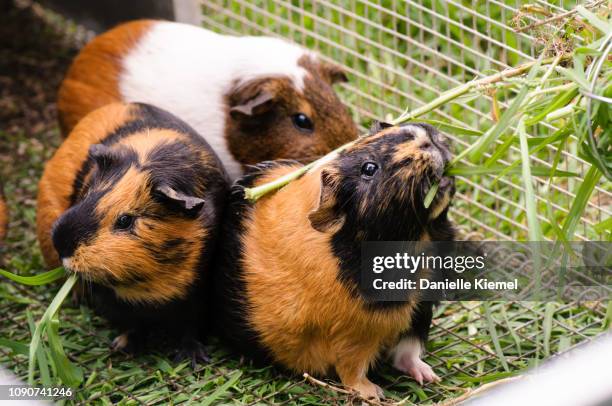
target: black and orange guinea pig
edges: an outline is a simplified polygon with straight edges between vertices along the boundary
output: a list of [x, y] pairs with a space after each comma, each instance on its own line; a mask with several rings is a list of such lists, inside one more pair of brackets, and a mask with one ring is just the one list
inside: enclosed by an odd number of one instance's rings
[[[365, 241], [422, 241], [453, 240], [454, 231], [447, 214], [454, 187], [454, 179], [442, 175], [450, 154], [442, 135], [428, 125], [412, 124], [399, 127], [382, 125], [371, 135], [359, 139], [351, 146], [310, 170], [290, 184], [252, 204], [243, 198], [242, 188], [264, 184], [299, 168], [300, 164], [283, 161], [261, 164], [238, 181], [233, 190], [224, 220], [223, 245], [213, 272], [214, 299], [217, 306], [215, 328], [220, 335], [239, 349], [258, 358], [269, 359], [295, 372], [325, 375], [335, 372], [343, 384], [356, 390], [364, 397], [379, 398], [382, 390], [367, 378], [368, 369], [378, 357], [391, 351], [396, 366], [419, 380], [436, 380], [436, 376], [420, 357], [431, 323], [431, 304], [411, 298], [404, 302], [366, 302], [360, 286], [361, 243]], [[424, 207], [423, 200], [430, 185], [436, 180], [440, 182], [438, 193], [429, 208]]]
[[223, 35], [195, 26], [165, 21], [141, 20], [123, 24], [93, 39], [75, 59], [60, 88], [58, 99], [60, 123], [65, 135], [87, 113], [105, 104], [117, 101], [149, 103], [171, 112], [185, 121], [204, 137], [218, 155], [232, 179], [242, 174], [244, 165], [280, 158], [289, 158], [308, 162], [357, 137], [357, 129], [347, 109], [338, 98], [332, 87], [334, 83], [348, 80], [340, 67], [322, 61], [315, 53], [278, 38], [246, 36], [242, 37]]
[[113, 349], [135, 350], [142, 347], [148, 334], [160, 335], [166, 331], [179, 346], [179, 356], [205, 357], [195, 326], [203, 311], [202, 292], [213, 253], [224, 203], [229, 187], [227, 176], [218, 158], [202, 137], [185, 123], [167, 112], [149, 105], [114, 103], [96, 110], [80, 121], [47, 164], [39, 186], [37, 224], [38, 239], [47, 264], [51, 267], [63, 265], [66, 270], [79, 275], [86, 300], [123, 333], [113, 341]]

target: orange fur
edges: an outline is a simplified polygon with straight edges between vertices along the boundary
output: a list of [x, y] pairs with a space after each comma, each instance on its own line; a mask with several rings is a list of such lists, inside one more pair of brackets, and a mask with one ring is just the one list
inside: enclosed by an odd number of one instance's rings
[[61, 129], [65, 137], [84, 116], [99, 107], [121, 100], [118, 87], [119, 76], [121, 72], [121, 57], [127, 54], [138, 42], [154, 22], [153, 20], [140, 20], [121, 25], [95, 38], [81, 51], [71, 66], [60, 88], [58, 95], [58, 110]]
[[[335, 371], [345, 385], [355, 388], [365, 395], [376, 397], [376, 386], [367, 379], [366, 372], [384, 346], [394, 343], [400, 333], [408, 327], [414, 302], [382, 312], [367, 310], [362, 299], [356, 297], [337, 279], [339, 264], [331, 251], [330, 232], [322, 233], [311, 228], [308, 217], [319, 202], [321, 170], [326, 168], [318, 168], [273, 194], [260, 199], [253, 209], [252, 216], [245, 222], [246, 230], [243, 239], [245, 257], [243, 262], [244, 274], [247, 289], [245, 293], [250, 311], [250, 322], [265, 346], [271, 350], [275, 360], [295, 371], [324, 374]], [[283, 167], [271, 171], [259, 180], [258, 185], [276, 178], [296, 168]]]
[[37, 222], [37, 234], [42, 253], [48, 266], [55, 267], [60, 265], [59, 259], [51, 240], [51, 228], [60, 215], [70, 207], [70, 197], [73, 191], [73, 184], [78, 172], [87, 158], [90, 146], [99, 142], [111, 132], [132, 117], [129, 105], [117, 103], [109, 105], [92, 113], [80, 122], [46, 165], [43, 175], [39, 184]]

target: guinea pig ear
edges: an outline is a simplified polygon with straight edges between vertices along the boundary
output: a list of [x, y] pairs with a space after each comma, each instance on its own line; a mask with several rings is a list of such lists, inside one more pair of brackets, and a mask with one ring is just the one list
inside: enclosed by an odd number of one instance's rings
[[387, 128], [393, 127], [393, 124], [388, 123], [383, 121], [375, 121], [370, 130], [371, 135], [373, 135]]
[[265, 113], [271, 109], [274, 103], [274, 95], [266, 90], [260, 90], [255, 96], [230, 107], [230, 115], [235, 119], [254, 116]]
[[110, 148], [102, 144], [95, 144], [90, 146], [89, 150], [89, 154], [90, 158], [94, 160], [101, 171], [105, 170], [112, 166], [119, 158], [117, 154]]
[[333, 176], [326, 171], [324, 169], [321, 174], [321, 184], [319, 202], [318, 207], [309, 213], [308, 217], [313, 228], [320, 232], [325, 232], [337, 225], [341, 225], [343, 221], [343, 217], [340, 216], [336, 207], [336, 202], [333, 183]]
[[324, 74], [328, 80], [331, 84], [348, 82], [348, 78], [346, 72], [343, 67], [335, 64], [326, 63], [322, 63], [321, 66]]
[[163, 198], [171, 203], [177, 207], [181, 210], [186, 211], [191, 213], [198, 212], [203, 206], [206, 200], [199, 198], [195, 197], [186, 195], [176, 190], [165, 184], [156, 187], [155, 192]]

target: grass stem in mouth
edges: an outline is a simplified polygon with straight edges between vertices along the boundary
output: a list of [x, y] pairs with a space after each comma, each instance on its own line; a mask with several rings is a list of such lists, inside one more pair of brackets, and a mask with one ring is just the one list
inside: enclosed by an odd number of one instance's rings
[[[405, 112], [389, 123], [396, 125], [402, 124], [435, 110], [440, 107], [462, 96], [476, 88], [493, 84], [521, 75], [532, 69], [536, 64], [543, 65], [556, 64], [560, 61], [570, 58], [572, 54], [562, 54], [554, 57], [546, 58], [541, 58], [535, 61], [525, 63], [514, 68], [510, 68], [492, 75], [463, 84], [442, 94], [432, 101], [414, 110]], [[245, 188], [245, 199], [253, 203], [263, 196], [269, 193], [279, 189], [298, 178], [311, 169], [330, 160], [336, 154], [354, 143], [354, 141], [347, 143], [321, 158], [303, 167], [282, 176], [275, 180], [262, 185], [250, 188]], [[453, 165], [469, 153], [470, 149], [468, 148], [455, 158], [452, 162]]]

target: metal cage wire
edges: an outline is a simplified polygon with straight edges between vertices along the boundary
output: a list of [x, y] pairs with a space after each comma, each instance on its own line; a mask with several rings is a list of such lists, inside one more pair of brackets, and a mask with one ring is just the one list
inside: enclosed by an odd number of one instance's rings
[[[510, 21], [519, 13], [528, 20], [538, 21], [534, 17], [519, 10], [525, 2], [480, 1], [437, 0], [204, 0], [202, 4], [204, 26], [222, 33], [280, 36], [317, 51], [324, 59], [343, 65], [352, 79], [339, 92], [364, 130], [372, 120], [396, 116], [407, 108], [417, 108], [443, 92], [467, 81], [534, 59], [542, 46], [537, 37], [528, 33], [515, 33]], [[486, 239], [513, 240], [526, 239], [527, 231], [522, 183], [518, 177], [505, 177], [493, 183], [491, 175], [480, 178], [462, 178], [452, 213], [456, 222], [469, 232], [476, 232]], [[475, 100], [461, 100], [434, 113], [432, 117], [473, 128], [486, 126], [490, 120], [491, 100], [487, 95]], [[546, 178], [536, 178], [536, 200], [553, 208], [557, 222], [569, 212], [580, 178], [549, 184]], [[603, 239], [603, 235], [593, 231], [592, 226], [609, 217], [612, 212], [612, 191], [602, 183], [596, 187], [574, 238], [582, 240]], [[585, 174], [590, 165], [577, 156], [577, 149], [573, 148], [562, 152], [561, 168]], [[531, 3], [546, 9], [553, 14], [561, 13], [574, 6], [575, 2], [559, 1], [555, 2], [537, 1]], [[546, 155], [531, 156], [532, 163], [550, 167], [556, 150], [549, 146]], [[448, 134], [457, 152], [474, 140], [468, 137]], [[517, 147], [512, 147], [503, 163], [508, 164], [519, 156]], [[538, 131], [545, 133], [552, 130], [551, 126], [540, 125]], [[537, 216], [544, 223], [552, 221], [541, 213]]]
[[[538, 49], [532, 36], [514, 34], [507, 24], [521, 4], [511, 7], [498, 1], [475, 2], [441, 1], [350, 1], [210, 0], [203, 4], [205, 26], [221, 32], [278, 35], [296, 41], [345, 66], [352, 81], [341, 89], [342, 96], [364, 128], [370, 120], [398, 114], [406, 107], [416, 108], [450, 87], [487, 73], [487, 69], [500, 69], [534, 57]], [[390, 401], [408, 400], [408, 404], [437, 402], [462, 395], [471, 386], [502, 378], [535, 365], [541, 360], [593, 338], [602, 332], [607, 308], [600, 302], [562, 303], [515, 302], [497, 303], [458, 302], [441, 304], [436, 310], [426, 359], [445, 384], [420, 387], [408, 378], [389, 370], [385, 362], [380, 363], [375, 381], [385, 389]], [[220, 403], [267, 404], [346, 404], [352, 399], [269, 367], [253, 367], [221, 346], [211, 345], [212, 362], [194, 369], [172, 365], [156, 353], [136, 357], [111, 355], [107, 348], [116, 332], [88, 310], [66, 306], [60, 315], [62, 340], [70, 358], [83, 368], [86, 380], [80, 391], [87, 395], [74, 401], [79, 405], [116, 403], [146, 405], [185, 404], [204, 402], [211, 397]], [[514, 178], [503, 179], [496, 187], [485, 186], [486, 179], [462, 179], [454, 216], [473, 237], [519, 238], [526, 234], [520, 183]], [[0, 330], [3, 338], [26, 344], [31, 339], [26, 308], [35, 320], [40, 318], [51, 299], [52, 290], [10, 285], [10, 290], [3, 293], [0, 285]], [[463, 101], [439, 112], [437, 117], [475, 127], [488, 120], [489, 100]], [[591, 201], [580, 231], [581, 238], [593, 237], [588, 234], [589, 226], [610, 215], [610, 193], [600, 185]], [[16, 353], [0, 345], [0, 364], [24, 379], [28, 372], [28, 353]], [[579, 179], [555, 185], [551, 192], [554, 210], [566, 210]], [[34, 237], [14, 228], [17, 243], [10, 247], [29, 253]], [[564, 168], [582, 172], [588, 164], [568, 152], [564, 157]], [[62, 29], [66, 40], [84, 34], [71, 25]], [[218, 393], [225, 383], [240, 372], [240, 379], [226, 392]], [[560, 3], [556, 6], [540, 1], [555, 14], [572, 5]], [[469, 138], [453, 137], [457, 147], [468, 144]], [[48, 28], [58, 21], [35, 20]], [[34, 36], [35, 30], [23, 29], [24, 33]], [[10, 296], [24, 299], [15, 302]], [[547, 161], [541, 155], [538, 162]]]

